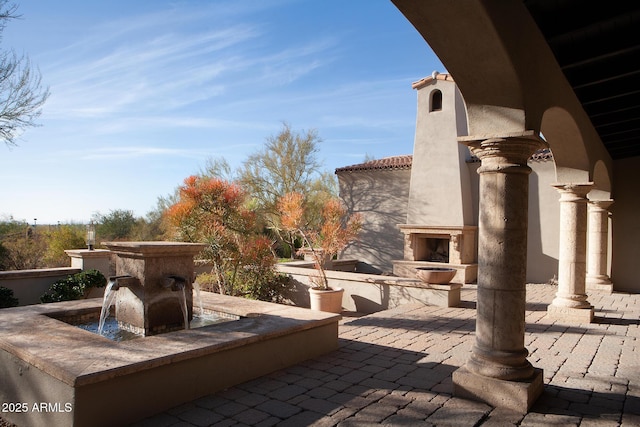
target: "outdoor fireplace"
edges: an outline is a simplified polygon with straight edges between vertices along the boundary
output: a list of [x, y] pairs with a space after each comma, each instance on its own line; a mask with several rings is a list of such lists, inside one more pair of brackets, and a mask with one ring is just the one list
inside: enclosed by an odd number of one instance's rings
[[412, 277], [416, 267], [435, 266], [446, 266], [458, 270], [454, 281], [461, 283], [470, 283], [475, 281], [477, 277], [476, 248], [476, 240], [477, 226], [434, 226], [403, 224], [398, 226], [404, 235], [404, 260], [394, 261], [394, 273], [403, 276]]

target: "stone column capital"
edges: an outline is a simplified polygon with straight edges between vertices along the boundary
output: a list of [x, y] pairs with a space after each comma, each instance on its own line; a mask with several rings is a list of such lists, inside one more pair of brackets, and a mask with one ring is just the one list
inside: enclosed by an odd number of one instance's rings
[[589, 208], [595, 210], [599, 210], [608, 211], [610, 207], [614, 202], [615, 201], [611, 199], [607, 199], [605, 200], [589, 200], [588, 203]]
[[560, 199], [561, 202], [586, 202], [588, 201], [586, 197], [593, 187], [594, 183], [592, 182], [588, 182], [586, 183], [555, 183], [551, 185], [558, 190], [561, 196]]
[[472, 154], [476, 156], [481, 160], [482, 164], [477, 173], [492, 172], [515, 173], [529, 173], [530, 169], [527, 165], [528, 159], [538, 150], [547, 146], [546, 142], [539, 137], [534, 131], [527, 131], [522, 133], [479, 137], [473, 136], [467, 136], [458, 138], [459, 142], [469, 147]]

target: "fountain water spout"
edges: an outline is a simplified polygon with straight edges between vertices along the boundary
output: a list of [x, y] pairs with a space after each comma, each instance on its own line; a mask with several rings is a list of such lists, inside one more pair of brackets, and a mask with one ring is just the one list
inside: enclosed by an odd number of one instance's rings
[[138, 279], [132, 276], [128, 275], [120, 275], [116, 276], [109, 276], [109, 282], [112, 283], [111, 290], [116, 291], [122, 286], [127, 287], [135, 283], [139, 283]]
[[164, 288], [170, 289], [172, 291], [183, 291], [187, 285], [187, 279], [183, 277], [175, 275], [170, 275], [165, 278], [163, 284]]

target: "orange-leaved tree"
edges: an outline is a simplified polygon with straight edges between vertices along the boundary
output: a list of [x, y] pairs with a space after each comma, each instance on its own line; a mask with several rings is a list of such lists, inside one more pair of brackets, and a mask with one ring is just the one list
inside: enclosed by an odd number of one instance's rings
[[349, 215], [345, 206], [336, 197], [326, 200], [322, 208], [320, 224], [312, 226], [305, 218], [305, 197], [300, 193], [292, 192], [286, 194], [279, 199], [278, 206], [280, 217], [280, 222], [284, 230], [293, 235], [300, 236], [305, 246], [310, 250], [318, 276], [312, 277], [312, 281], [318, 289], [329, 289], [328, 282], [325, 270], [329, 261], [350, 243], [356, 239], [362, 226], [361, 215], [357, 213]]
[[271, 249], [271, 241], [258, 232], [255, 214], [247, 207], [245, 194], [238, 185], [218, 178], [190, 176], [179, 189], [179, 201], [171, 206], [166, 212], [167, 218], [179, 240], [207, 244], [202, 256], [211, 262], [213, 275], [220, 293], [230, 295], [266, 299], [272, 297], [262, 289], [276, 279], [275, 268], [275, 258]]

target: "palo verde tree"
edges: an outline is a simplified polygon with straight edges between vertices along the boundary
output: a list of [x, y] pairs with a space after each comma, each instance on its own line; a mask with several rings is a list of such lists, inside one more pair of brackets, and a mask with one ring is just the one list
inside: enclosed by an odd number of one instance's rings
[[263, 224], [276, 232], [276, 236], [282, 241], [286, 241], [283, 235], [277, 233], [281, 228], [279, 223], [278, 200], [288, 193], [297, 192], [305, 195], [307, 202], [308, 217], [319, 221], [321, 210], [325, 200], [337, 194], [337, 183], [332, 174], [321, 172], [321, 163], [317, 157], [321, 140], [316, 130], [295, 132], [288, 123], [283, 123], [283, 127], [277, 135], [268, 137], [262, 149], [250, 155], [238, 172], [238, 181], [251, 197], [266, 224]]
[[246, 195], [239, 185], [216, 178], [192, 176], [187, 178], [179, 189], [179, 201], [170, 207], [166, 212], [169, 222], [173, 227], [178, 240], [201, 243], [206, 245], [203, 255], [212, 265], [211, 273], [218, 291], [223, 294], [261, 299], [272, 299], [276, 296], [268, 291], [278, 284], [274, 268], [275, 258], [271, 250], [271, 241], [259, 233], [255, 213], [248, 209], [246, 203]]
[[[0, 139], [4, 141], [7, 146], [17, 145], [15, 141], [22, 131], [30, 127], [36, 126], [36, 119], [40, 116], [42, 107], [49, 95], [49, 91], [41, 86], [41, 77], [39, 72], [33, 69], [28, 57], [24, 55], [19, 56], [12, 50], [1, 49], [0, 54]], [[8, 21], [20, 16], [16, 14], [17, 6], [5, 0], [0, 0], [0, 42], [2, 38], [2, 33]]]

